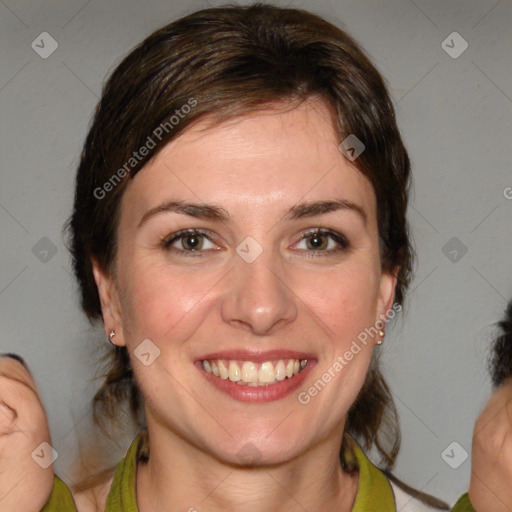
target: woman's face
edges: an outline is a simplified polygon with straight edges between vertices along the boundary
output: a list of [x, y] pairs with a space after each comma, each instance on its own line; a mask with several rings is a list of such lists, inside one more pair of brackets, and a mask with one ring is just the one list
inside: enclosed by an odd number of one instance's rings
[[[363, 384], [376, 340], [369, 338], [350, 359], [344, 356], [362, 331], [373, 326], [392, 305], [395, 278], [380, 271], [375, 197], [371, 184], [339, 150], [329, 113], [323, 102], [308, 100], [296, 109], [265, 110], [206, 130], [204, 123], [185, 131], [134, 177], [123, 196], [118, 234], [117, 270], [115, 280], [94, 268], [101, 294], [106, 330], [116, 329], [115, 343], [128, 346], [136, 377], [145, 398], [148, 424], [157, 421], [203, 452], [236, 464], [248, 457], [266, 464], [289, 460], [328, 437], [341, 438], [346, 414]], [[321, 209], [321, 202], [337, 202], [342, 207]], [[178, 212], [176, 203], [198, 205]], [[296, 376], [298, 362], [307, 359], [308, 363]], [[176, 237], [181, 230], [197, 230], [194, 234]], [[320, 379], [315, 392], [307, 392]]]

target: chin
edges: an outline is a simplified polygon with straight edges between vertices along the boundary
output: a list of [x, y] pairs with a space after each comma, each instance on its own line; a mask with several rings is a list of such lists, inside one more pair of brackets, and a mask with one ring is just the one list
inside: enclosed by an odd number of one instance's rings
[[218, 459], [228, 464], [239, 467], [264, 467], [273, 466], [285, 463], [302, 454], [308, 447], [304, 432], [297, 430], [297, 435], [290, 436], [289, 428], [277, 433], [275, 420], [272, 425], [268, 424], [269, 428], [264, 431], [253, 432], [248, 429], [238, 431], [232, 430], [230, 432], [234, 438], [224, 439], [224, 443], [217, 441], [212, 442], [211, 435], [207, 441], [209, 450]]

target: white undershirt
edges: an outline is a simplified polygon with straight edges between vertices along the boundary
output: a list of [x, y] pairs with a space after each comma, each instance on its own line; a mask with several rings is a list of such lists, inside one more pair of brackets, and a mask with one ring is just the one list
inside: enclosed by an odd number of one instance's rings
[[396, 509], [397, 512], [439, 512], [439, 509], [430, 506], [425, 504], [404, 491], [393, 482], [389, 481], [394, 494]]

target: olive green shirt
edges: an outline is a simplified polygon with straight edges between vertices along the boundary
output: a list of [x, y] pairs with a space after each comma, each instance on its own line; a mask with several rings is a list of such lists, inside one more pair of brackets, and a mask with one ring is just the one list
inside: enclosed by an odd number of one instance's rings
[[[357, 492], [352, 512], [396, 512], [395, 498], [391, 484], [383, 472], [371, 463], [357, 443], [353, 442], [355, 455], [359, 466], [359, 478]], [[136, 496], [136, 473], [137, 463], [136, 459], [137, 447], [141, 437], [140, 432], [132, 442], [125, 456], [117, 466], [106, 504], [105, 512], [139, 512]], [[71, 492], [62, 480], [55, 475], [53, 491], [42, 512], [77, 512]], [[471, 505], [467, 506], [459, 500], [458, 508], [452, 509], [457, 512], [473, 512]]]
[[467, 493], [462, 496], [459, 499], [455, 505], [452, 509], [452, 512], [476, 512], [471, 503], [468, 495]]

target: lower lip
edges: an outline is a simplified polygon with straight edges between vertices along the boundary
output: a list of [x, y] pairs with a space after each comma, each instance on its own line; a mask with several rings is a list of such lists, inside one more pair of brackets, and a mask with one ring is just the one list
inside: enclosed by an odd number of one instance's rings
[[311, 370], [315, 365], [317, 361], [309, 360], [305, 368], [299, 373], [291, 378], [287, 378], [274, 384], [256, 387], [244, 385], [240, 385], [227, 379], [223, 379], [205, 371], [200, 360], [196, 364], [202, 374], [211, 384], [224, 393], [237, 400], [245, 402], [264, 403], [281, 399], [289, 395], [301, 385]]

